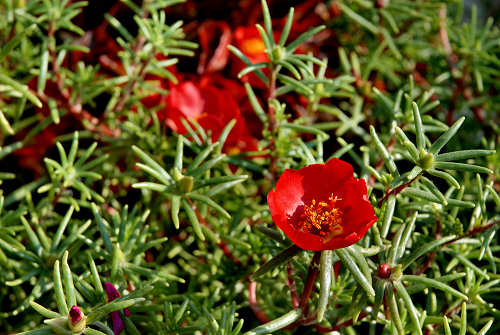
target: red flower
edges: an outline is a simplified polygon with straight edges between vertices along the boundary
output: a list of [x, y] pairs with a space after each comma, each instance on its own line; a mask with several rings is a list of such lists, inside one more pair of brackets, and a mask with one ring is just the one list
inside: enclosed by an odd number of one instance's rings
[[285, 170], [274, 189], [269, 193], [267, 198], [273, 221], [296, 245], [305, 250], [329, 250], [343, 248], [358, 242], [377, 219], [372, 206], [368, 199], [366, 184], [363, 179], [354, 178], [351, 164], [335, 158], [324, 164], [313, 164], [298, 170], [292, 169]]
[[239, 27], [235, 30], [234, 35], [235, 42], [237, 47], [245, 54], [252, 63], [266, 62], [270, 60], [269, 59], [265, 51], [265, 46], [263, 41], [258, 30], [255, 26], [250, 27]]
[[[270, 61], [265, 50], [266, 48], [257, 28], [254, 26], [252, 27], [238, 27], [234, 32], [234, 44], [253, 64]], [[260, 88], [265, 88], [266, 86], [254, 73], [250, 73], [241, 78], [243, 82], [249, 82], [253, 87]], [[247, 66], [246, 64], [237, 57], [233, 55], [232, 70], [233, 74], [236, 75]], [[263, 73], [267, 73], [266, 69]]]
[[166, 105], [165, 109], [160, 111], [159, 116], [160, 120], [165, 120], [165, 123], [175, 132], [181, 134], [186, 134], [187, 132], [181, 121], [182, 118], [189, 120], [195, 120], [207, 131], [211, 133], [212, 141], [217, 141], [224, 127], [233, 119], [236, 119], [236, 123], [229, 135], [224, 146], [224, 151], [233, 154], [241, 152], [253, 151], [257, 150], [257, 140], [250, 136], [245, 126], [245, 122], [240, 112], [238, 104], [233, 96], [231, 91], [223, 87], [218, 87], [213, 83], [208, 80], [203, 80], [199, 83], [191, 81], [184, 81], [172, 87], [169, 94], [165, 99]]
[[[111, 313], [113, 329], [114, 335], [118, 335], [125, 329], [125, 325], [120, 315], [120, 311], [113, 311]], [[116, 299], [121, 297], [117, 289], [109, 282], [105, 282], [104, 287], [107, 297], [107, 301], [110, 302]], [[125, 316], [128, 317], [131, 315], [127, 307], [123, 311]]]

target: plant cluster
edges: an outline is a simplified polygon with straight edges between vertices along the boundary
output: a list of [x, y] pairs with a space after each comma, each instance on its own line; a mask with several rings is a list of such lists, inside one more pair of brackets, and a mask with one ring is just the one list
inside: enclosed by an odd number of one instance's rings
[[494, 19], [483, 16], [496, 10], [493, 5], [478, 10], [459, 0], [291, 0], [158, 0], [94, 2], [64, 0], [0, 1], [0, 306], [0, 334], [51, 335], [186, 334], [248, 335], [269, 334], [492, 334], [500, 331], [499, 291], [500, 161], [500, 32]]

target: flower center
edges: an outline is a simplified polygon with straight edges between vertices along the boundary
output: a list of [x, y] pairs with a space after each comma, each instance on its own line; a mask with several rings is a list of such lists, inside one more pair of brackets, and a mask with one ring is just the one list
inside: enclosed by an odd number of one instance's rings
[[247, 54], [254, 55], [260, 54], [265, 52], [265, 46], [261, 38], [249, 38], [242, 43], [242, 51]]
[[321, 236], [323, 240], [323, 243], [328, 243], [333, 237], [342, 233], [343, 229], [341, 225], [343, 213], [337, 206], [337, 201], [343, 200], [331, 194], [327, 201], [317, 201], [313, 199], [310, 204], [304, 206], [304, 211], [299, 222], [299, 229], [302, 231]]

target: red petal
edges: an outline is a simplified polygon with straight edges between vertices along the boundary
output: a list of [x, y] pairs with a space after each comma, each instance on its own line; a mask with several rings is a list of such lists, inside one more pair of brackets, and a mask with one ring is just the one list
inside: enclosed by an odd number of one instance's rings
[[[198, 67], [198, 73], [211, 72], [222, 70], [226, 66], [229, 55], [229, 51], [227, 47], [231, 42], [232, 35], [229, 25], [223, 21], [206, 21], [198, 28], [198, 34], [202, 51]], [[215, 45], [214, 40], [217, 44], [212, 53], [212, 45]]]
[[195, 119], [203, 113], [204, 103], [200, 90], [192, 81], [187, 81], [173, 87], [166, 99], [166, 124], [178, 133], [184, 134], [186, 131], [180, 120], [181, 118], [190, 119]]

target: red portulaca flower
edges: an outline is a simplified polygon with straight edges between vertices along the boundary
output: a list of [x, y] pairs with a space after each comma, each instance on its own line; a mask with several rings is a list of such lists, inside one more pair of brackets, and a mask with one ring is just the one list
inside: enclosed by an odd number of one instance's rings
[[[113, 311], [111, 313], [113, 329], [114, 335], [118, 335], [125, 329], [125, 325], [120, 315], [120, 311]], [[116, 288], [109, 282], [105, 282], [104, 287], [107, 297], [108, 303], [118, 298], [120, 298], [120, 294]], [[128, 317], [131, 315], [128, 308], [123, 309], [124, 315]]]
[[[234, 32], [234, 45], [254, 64], [269, 61], [264, 43], [257, 29], [254, 25], [253, 27], [238, 27]], [[266, 88], [265, 84], [253, 73], [249, 73], [241, 78], [243, 82], [248, 82], [255, 88]], [[248, 65], [244, 64], [237, 56], [233, 56], [232, 69], [233, 75], [236, 75]], [[267, 70], [263, 71], [266, 73]]]
[[182, 118], [189, 120], [195, 120], [207, 131], [211, 133], [212, 140], [216, 142], [224, 128], [232, 119], [236, 119], [236, 124], [231, 131], [223, 148], [225, 152], [232, 154], [257, 150], [257, 140], [249, 134], [242, 116], [237, 102], [233, 96], [231, 91], [223, 87], [216, 86], [215, 83], [209, 80], [203, 80], [199, 83], [192, 81], [184, 81], [172, 87], [169, 94], [166, 98], [165, 109], [159, 111], [159, 119], [164, 121], [172, 130], [179, 134], [186, 134], [187, 132], [181, 121]]
[[344, 161], [334, 158], [324, 164], [313, 164], [298, 170], [292, 169], [285, 170], [274, 189], [269, 193], [267, 199], [273, 220], [278, 227], [299, 247], [306, 250], [332, 250], [346, 247], [358, 242], [377, 219], [372, 206], [368, 199], [366, 184], [363, 179], [354, 178], [352, 166]]

